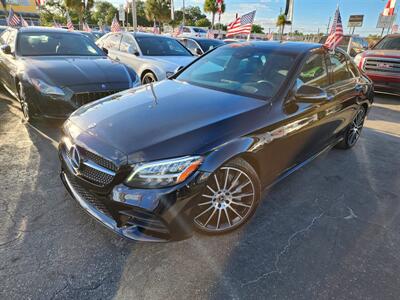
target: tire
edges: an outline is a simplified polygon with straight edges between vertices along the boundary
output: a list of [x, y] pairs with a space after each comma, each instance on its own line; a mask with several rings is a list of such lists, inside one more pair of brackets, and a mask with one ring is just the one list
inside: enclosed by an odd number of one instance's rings
[[340, 149], [344, 149], [344, 150], [352, 148], [357, 142], [361, 134], [363, 127], [366, 115], [366, 110], [362, 105], [358, 110], [350, 125], [348, 127], [344, 135], [343, 140], [336, 145], [336, 148]]
[[209, 235], [218, 235], [230, 232], [244, 225], [253, 215], [257, 207], [261, 197], [259, 177], [253, 167], [246, 161], [240, 158], [237, 158], [226, 163], [209, 176], [199, 202], [192, 212], [193, 223], [195, 230], [201, 233]]
[[34, 112], [30, 103], [26, 100], [25, 95], [23, 91], [23, 87], [21, 82], [19, 82], [18, 85], [18, 95], [22, 113], [23, 113], [23, 117], [26, 122], [33, 122], [35, 117]]
[[157, 80], [157, 79], [154, 73], [150, 72], [145, 73], [142, 77], [142, 81], [141, 81], [143, 85], [146, 84], [153, 83], [151, 82], [156, 82]]

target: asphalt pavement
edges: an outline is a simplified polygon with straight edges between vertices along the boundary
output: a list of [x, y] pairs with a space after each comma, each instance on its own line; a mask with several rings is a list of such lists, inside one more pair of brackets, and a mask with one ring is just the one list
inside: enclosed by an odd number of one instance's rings
[[273, 187], [264, 197], [264, 201], [249, 224], [240, 230], [225, 236], [213, 237], [198, 235], [181, 242], [159, 244], [132, 242], [119, 237], [89, 217], [67, 193], [59, 178], [59, 164], [56, 148], [60, 135], [60, 123], [45, 122], [31, 126], [23, 122], [18, 104], [5, 95], [0, 100], [0, 299], [88, 299], [227, 299], [400, 299], [400, 97], [377, 97], [358, 144], [351, 151], [331, 150]]

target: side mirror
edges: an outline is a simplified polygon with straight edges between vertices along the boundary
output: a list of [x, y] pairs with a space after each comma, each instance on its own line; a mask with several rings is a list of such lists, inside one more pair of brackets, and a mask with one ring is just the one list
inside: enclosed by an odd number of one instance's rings
[[11, 47], [8, 45], [3, 45], [2, 47], [1, 45], [1, 50], [2, 50], [4, 54], [10, 55], [12, 54], [11, 51]]
[[328, 96], [326, 92], [322, 89], [317, 87], [307, 85], [303, 85], [296, 91], [295, 96], [297, 102], [312, 103], [319, 103], [328, 100]]
[[102, 50], [105, 54], [106, 55], [108, 55], [109, 52], [108, 49], [107, 49], [103, 47]]
[[136, 56], [140, 56], [140, 55], [139, 51], [136, 50], [132, 53]]
[[179, 67], [175, 69], [174, 74], [178, 73], [180, 71], [184, 68], [183, 66], [179, 66]]
[[195, 54], [199, 56], [201, 56], [203, 53], [203, 51], [199, 48], [195, 48]]

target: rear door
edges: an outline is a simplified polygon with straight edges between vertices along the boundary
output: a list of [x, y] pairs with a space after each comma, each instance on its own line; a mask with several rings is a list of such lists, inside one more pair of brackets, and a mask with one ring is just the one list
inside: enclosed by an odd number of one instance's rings
[[140, 52], [136, 43], [131, 33], [126, 33], [124, 34], [123, 34], [119, 50], [116, 54], [118, 60], [127, 65], [131, 67], [138, 73], [140, 68], [140, 66], [142, 63], [139, 57], [140, 53]]

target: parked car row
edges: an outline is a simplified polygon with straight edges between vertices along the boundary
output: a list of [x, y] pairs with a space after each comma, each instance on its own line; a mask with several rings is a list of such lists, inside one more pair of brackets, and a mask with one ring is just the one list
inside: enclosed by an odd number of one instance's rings
[[[206, 44], [202, 39], [178, 39], [141, 33], [109, 33], [95, 42], [80, 33], [57, 29], [28, 27], [18, 29], [8, 28], [0, 36], [1, 48], [0, 55], [2, 84], [18, 99], [27, 120], [39, 115], [67, 119], [63, 126], [63, 135], [59, 145], [62, 181], [69, 192], [87, 212], [110, 229], [122, 236], [140, 241], [169, 241], [189, 238], [194, 231], [214, 235], [230, 232], [242, 226], [251, 218], [262, 198], [263, 191], [333, 146], [344, 149], [352, 148], [359, 139], [365, 118], [372, 104], [374, 92], [372, 82], [343, 50], [329, 51], [319, 44], [266, 42], [235, 43], [222, 46], [220, 42]], [[196, 42], [204, 54], [197, 59], [182, 43], [188, 45], [188, 41]]]

